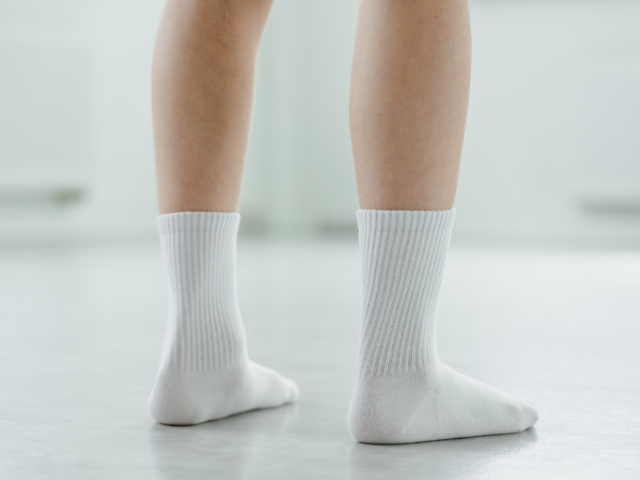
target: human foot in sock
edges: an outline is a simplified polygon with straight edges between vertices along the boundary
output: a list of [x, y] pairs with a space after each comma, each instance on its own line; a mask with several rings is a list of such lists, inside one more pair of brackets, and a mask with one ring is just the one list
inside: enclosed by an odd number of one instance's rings
[[240, 216], [235, 213], [203, 212], [184, 212], [162, 215], [157, 220], [169, 279], [170, 305], [169, 321], [159, 371], [149, 401], [150, 412], [158, 422], [171, 425], [192, 425], [255, 409], [276, 407], [296, 400], [300, 393], [295, 383], [272, 370], [250, 361], [247, 355], [245, 337], [237, 304], [235, 277], [236, 239]]
[[452, 225], [455, 211], [404, 211], [358, 210], [363, 279], [363, 316], [358, 376], [349, 414], [349, 428], [355, 439], [363, 443], [394, 444], [518, 432], [531, 427], [539, 416], [529, 402], [490, 387], [450, 369], [438, 359], [435, 338], [435, 317]]

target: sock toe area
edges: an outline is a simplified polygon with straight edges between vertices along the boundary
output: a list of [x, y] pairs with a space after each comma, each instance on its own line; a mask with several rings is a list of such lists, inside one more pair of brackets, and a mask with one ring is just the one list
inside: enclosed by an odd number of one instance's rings
[[527, 429], [532, 427], [537, 421], [539, 417], [537, 410], [528, 402], [526, 402], [521, 405], [521, 409], [519, 415], [518, 430], [521, 431], [527, 430]]
[[293, 381], [283, 376], [274, 370], [252, 362], [250, 362], [252, 387], [258, 408], [271, 408], [295, 401], [299, 396], [299, 388]]
[[286, 403], [290, 403], [294, 402], [298, 400], [300, 396], [300, 390], [297, 384], [293, 381], [287, 378], [283, 378], [285, 386], [285, 389], [287, 393], [287, 398]]

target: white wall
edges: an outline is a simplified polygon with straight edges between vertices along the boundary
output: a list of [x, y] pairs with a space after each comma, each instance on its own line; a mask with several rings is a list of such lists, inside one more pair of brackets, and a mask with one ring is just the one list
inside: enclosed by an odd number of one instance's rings
[[[50, 243], [123, 241], [153, 238], [155, 209], [149, 90], [151, 51], [162, 2], [158, 0], [139, 0], [132, 2], [121, 0], [3, 0], [0, 4], [0, 101], [0, 124], [3, 128], [0, 134], [0, 240], [4, 243]], [[47, 197], [66, 190], [84, 192], [80, 202], [47, 202]], [[38, 56], [28, 53], [17, 62], [11, 55], [12, 51], [39, 52]], [[65, 139], [58, 143], [49, 135], [54, 129]], [[37, 102], [31, 101], [34, 85], [40, 89]], [[32, 121], [14, 121], [18, 111]], [[18, 135], [21, 141], [7, 141]]]
[[486, 1], [473, 4], [474, 62], [470, 112], [458, 201], [457, 236], [469, 238], [506, 238], [640, 244], [640, 112], [640, 3], [630, 1], [565, 1]]
[[[640, 3], [620, 0], [548, 0], [524, 1], [476, 0], [472, 5], [474, 44], [473, 84], [457, 209], [456, 238], [465, 239], [635, 243], [640, 239], [640, 44]], [[3, 0], [0, 4], [0, 243], [154, 241], [155, 199], [149, 93], [150, 59], [162, 0], [57, 0]], [[357, 0], [324, 0], [320, 2], [277, 0], [267, 27], [259, 61], [255, 112], [241, 207], [245, 231], [295, 236], [354, 230], [357, 201], [347, 125], [348, 82]]]
[[329, 229], [352, 228], [358, 206], [348, 127], [348, 93], [351, 57], [357, 10], [357, 0], [330, 0], [319, 2], [302, 2], [295, 0], [277, 0], [267, 26], [259, 57], [255, 112], [241, 210], [246, 220], [259, 219], [269, 232], [280, 235], [303, 235]]

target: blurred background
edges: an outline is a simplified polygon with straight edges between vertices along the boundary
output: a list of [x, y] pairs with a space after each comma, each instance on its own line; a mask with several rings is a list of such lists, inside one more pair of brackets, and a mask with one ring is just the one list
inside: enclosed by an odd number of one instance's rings
[[[640, 240], [640, 111], [640, 2], [617, 0], [559, 0], [539, 1], [473, 0], [472, 7], [474, 50], [471, 101], [459, 190], [454, 241], [610, 246], [636, 246]], [[157, 243], [155, 193], [150, 98], [151, 53], [163, 0], [84, 0], [0, 0], [0, 246]], [[356, 0], [276, 0], [260, 52], [253, 123], [241, 206], [243, 235], [297, 238], [355, 236], [357, 200], [348, 129], [348, 82], [357, 8]]]
[[635, 0], [471, 0], [474, 45], [471, 99], [457, 202], [457, 217], [438, 312], [438, 354], [447, 365], [493, 386], [532, 400], [540, 410], [540, 425], [525, 433], [386, 449], [354, 444], [345, 424], [356, 368], [361, 307], [360, 269], [355, 212], [358, 206], [348, 127], [348, 88], [358, 0], [276, 0], [259, 55], [254, 115], [241, 203], [241, 238], [238, 249], [238, 295], [251, 358], [297, 381], [303, 393], [299, 404], [178, 430], [156, 424], [145, 409], [164, 338], [168, 307], [167, 284], [158, 240], [150, 96], [152, 48], [164, 0], [0, 0], [0, 426], [0, 478], [266, 479], [279, 478], [366, 480], [401, 478], [519, 478], [640, 478], [640, 418], [637, 413], [640, 379], [640, 51], [640, 2]]

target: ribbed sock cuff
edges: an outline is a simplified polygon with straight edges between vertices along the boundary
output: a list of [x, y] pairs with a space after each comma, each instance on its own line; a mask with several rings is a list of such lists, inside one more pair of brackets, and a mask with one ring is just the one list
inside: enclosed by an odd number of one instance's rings
[[454, 221], [456, 208], [448, 210], [431, 211], [387, 210], [359, 209], [357, 213], [358, 226], [360, 231], [374, 230], [377, 231], [392, 231], [405, 232], [414, 231], [419, 232], [434, 231], [446, 231], [451, 229]]
[[173, 233], [191, 231], [214, 232], [237, 232], [240, 220], [240, 214], [232, 212], [179, 212], [177, 213], [165, 214], [157, 216], [157, 225], [160, 235]]
[[361, 263], [363, 279], [363, 318], [361, 336], [360, 375], [381, 376], [402, 374], [423, 369], [436, 358], [435, 341], [435, 317], [455, 209], [442, 211], [407, 211], [359, 210], [357, 214], [360, 231]]
[[157, 223], [169, 281], [169, 312], [171, 336], [165, 346], [165, 361], [176, 368], [191, 370], [208, 370], [221, 368], [237, 360], [244, 352], [244, 335], [237, 306], [235, 278], [236, 240], [240, 217], [239, 213], [215, 212], [180, 212], [158, 216]]

